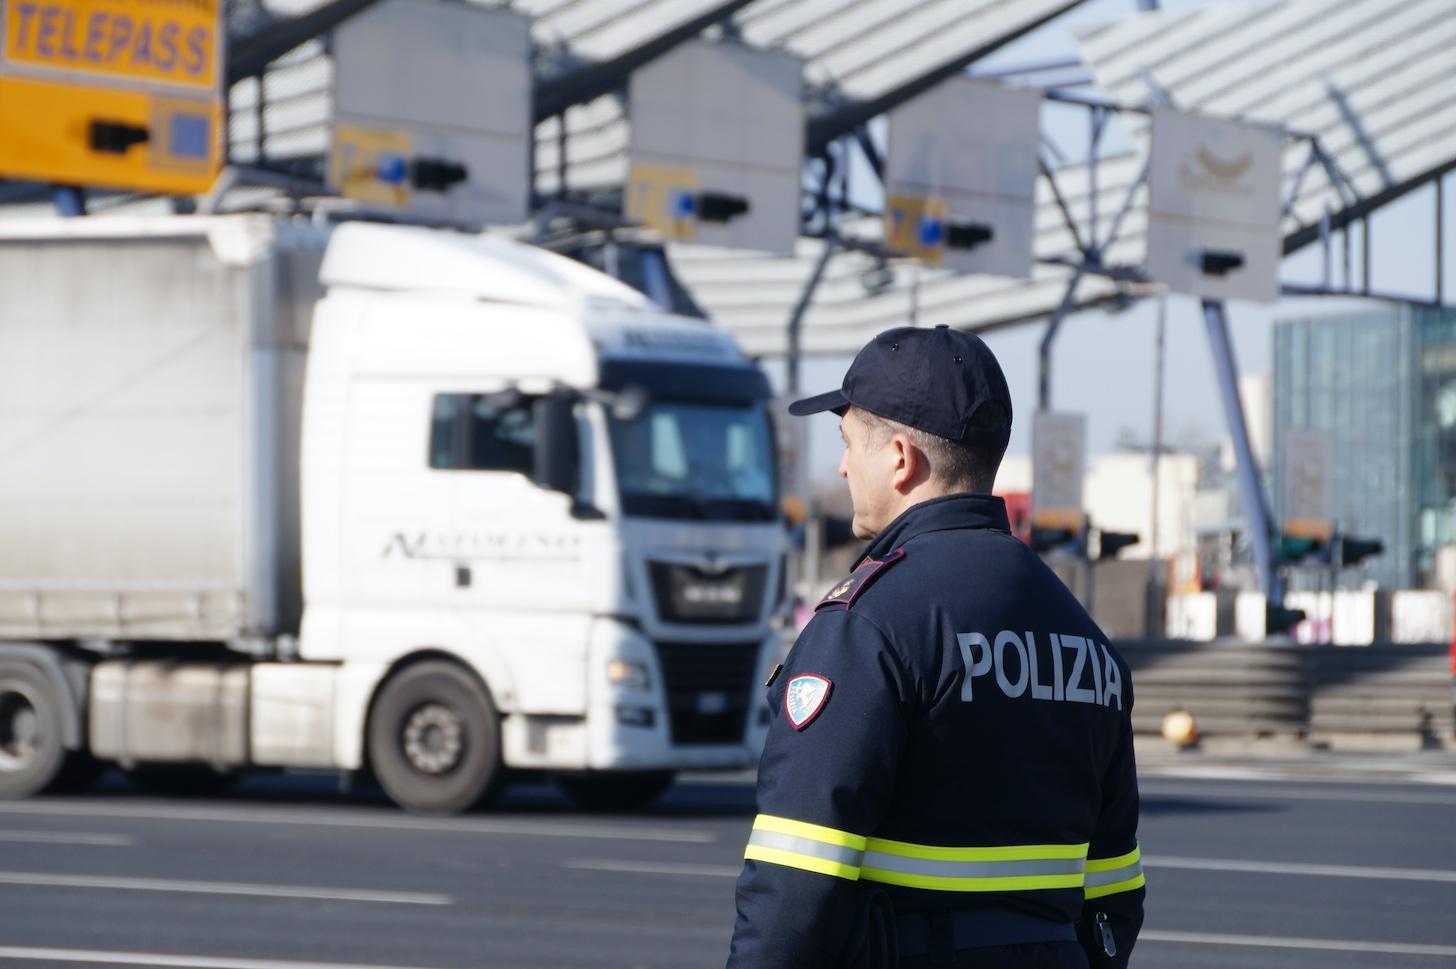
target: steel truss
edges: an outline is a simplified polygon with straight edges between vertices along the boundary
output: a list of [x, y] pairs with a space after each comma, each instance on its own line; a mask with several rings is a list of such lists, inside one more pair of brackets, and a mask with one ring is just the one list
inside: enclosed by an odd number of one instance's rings
[[[1323, 247], [1325, 271], [1321, 285], [1281, 283], [1282, 295], [1356, 297], [1444, 307], [1444, 179], [1456, 166], [1456, 158], [1365, 198], [1314, 133], [1286, 129], [1286, 137], [1307, 146], [1306, 156], [1288, 188], [1280, 213], [1287, 218], [1293, 213], [1309, 171], [1319, 167], [1339, 195], [1343, 208], [1327, 212], [1316, 225], [1303, 225], [1283, 237], [1282, 252], [1286, 256], [1317, 242]], [[1089, 185], [1087, 219], [1077, 220], [1058, 177], [1056, 148], [1045, 136], [1038, 166], [1075, 249], [1072, 255], [1038, 257], [1037, 263], [1070, 269], [1062, 300], [1047, 320], [1039, 349], [1038, 404], [1042, 410], [1052, 406], [1052, 350], [1067, 315], [1108, 301], [1107, 297], [1079, 302], [1076, 291], [1087, 276], [1117, 282], [1120, 300], [1148, 294], [1155, 285], [1142, 266], [1109, 264], [1103, 258], [1121, 238], [1124, 221], [1149, 180], [1150, 168], [1146, 160], [1117, 208], [1105, 234], [1100, 234], [1099, 183], [1102, 139], [1111, 116], [1121, 113], [1149, 114], [1150, 106], [1125, 105], [1052, 87], [1044, 92], [1048, 100], [1087, 110], [1089, 142], [1085, 168]], [[1227, 309], [1221, 301], [1203, 300], [1202, 309], [1228, 430], [1236, 452], [1241, 499], [1260, 587], [1272, 607], [1282, 605], [1282, 590], [1271, 542], [1275, 527], [1237, 389], [1239, 371], [1228, 332]], [[1371, 286], [1371, 214], [1426, 185], [1432, 187], [1435, 268], [1432, 299], [1378, 291]], [[827, 145], [818, 170], [818, 189], [805, 211], [805, 234], [825, 239], [825, 248], [792, 315], [789, 328], [790, 374], [796, 374], [804, 315], [829, 259], [847, 244], [835, 229], [833, 215], [874, 215], [849, 207], [847, 178], [849, 139], [840, 139], [838, 164]], [[849, 133], [881, 180], [884, 174], [878, 151], [864, 125]], [[1361, 268], [1358, 285], [1352, 268], [1352, 227], [1362, 233]], [[1342, 285], [1335, 286], [1333, 268], [1334, 234], [1342, 240]], [[854, 247], [887, 261], [900, 255], [879, 246], [858, 243]], [[844, 170], [836, 184], [836, 168]]]

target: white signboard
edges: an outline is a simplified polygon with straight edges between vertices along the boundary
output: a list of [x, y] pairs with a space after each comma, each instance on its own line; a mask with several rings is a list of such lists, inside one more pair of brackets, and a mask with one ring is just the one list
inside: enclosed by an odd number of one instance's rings
[[1282, 531], [1291, 537], [1312, 538], [1328, 541], [1332, 535], [1333, 495], [1332, 483], [1334, 435], [1327, 429], [1299, 427], [1283, 428]]
[[734, 42], [689, 42], [632, 74], [629, 84], [629, 171], [623, 213], [669, 237], [719, 246], [792, 254], [799, 233], [805, 115], [801, 59], [787, 53], [757, 50]]
[[1086, 461], [1086, 417], [1082, 414], [1039, 411], [1035, 414], [1033, 428], [1033, 527], [1079, 530], [1084, 525], [1083, 490]]
[[[887, 245], [960, 272], [1028, 277], [1032, 270], [1034, 198], [1038, 166], [1041, 93], [1033, 90], [1008, 88], [990, 81], [959, 77], [947, 81], [889, 113], [888, 149], [885, 167]], [[989, 238], [968, 249], [957, 245], [957, 234], [969, 230], [989, 230]]]
[[[529, 202], [532, 73], [529, 21], [521, 15], [450, 0], [387, 0], [344, 22], [334, 33], [334, 112], [328, 178], [332, 189], [368, 205], [448, 222], [473, 225], [518, 223], [527, 217]], [[390, 70], [383, 67], [397, 62], [401, 51], [410, 51], [409, 70]]]
[[1241, 299], [1272, 303], [1279, 298], [1279, 267], [1281, 258], [1280, 199], [1283, 132], [1273, 127], [1196, 116], [1158, 107], [1152, 112], [1147, 253], [1148, 276], [1175, 291], [1211, 299]]

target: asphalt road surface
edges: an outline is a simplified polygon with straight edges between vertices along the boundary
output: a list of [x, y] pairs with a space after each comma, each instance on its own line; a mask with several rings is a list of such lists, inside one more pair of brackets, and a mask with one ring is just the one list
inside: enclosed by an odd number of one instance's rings
[[[689, 778], [647, 811], [615, 816], [576, 813], [546, 785], [520, 785], [493, 811], [454, 819], [424, 819], [400, 813], [374, 794], [341, 794], [331, 776], [262, 776], [224, 797], [166, 799], [137, 792], [115, 777], [85, 796], [0, 803], [0, 968], [133, 965], [235, 969], [332, 969], [343, 966], [532, 969], [722, 966], [733, 916], [733, 885], [754, 808], [748, 779]], [[1456, 786], [1417, 782], [1399, 773], [1252, 776], [1250, 772], [1150, 771], [1144, 774], [1142, 839], [1150, 886], [1149, 916], [1134, 967], [1313, 969], [1456, 966]]]

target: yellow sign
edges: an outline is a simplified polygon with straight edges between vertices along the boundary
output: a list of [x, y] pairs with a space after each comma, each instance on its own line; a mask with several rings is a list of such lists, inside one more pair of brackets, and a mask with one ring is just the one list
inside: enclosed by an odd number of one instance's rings
[[1280, 531], [1285, 535], [1292, 538], [1305, 538], [1328, 542], [1333, 536], [1333, 524], [1328, 520], [1300, 518], [1294, 518], [1285, 520]]
[[4, 45], [0, 57], [0, 177], [168, 194], [198, 194], [209, 190], [222, 162], [221, 0], [5, 0], [4, 5]]
[[694, 169], [636, 163], [632, 165], [629, 174], [624, 213], [628, 219], [642, 224], [671, 239], [693, 239], [697, 233], [696, 202], [700, 186], [698, 173]]
[[209, 190], [221, 162], [222, 105], [213, 99], [158, 96], [139, 91], [77, 85], [10, 76], [0, 77], [0, 175], [11, 178], [162, 193], [199, 194]]
[[190, 89], [217, 89], [220, 69], [220, 0], [12, 0], [6, 3], [4, 61], [8, 73], [15, 73], [15, 68], [32, 68], [46, 72], [64, 72], [74, 80], [89, 75], [94, 79], [125, 78]]
[[412, 136], [406, 132], [367, 128], [341, 124], [335, 126], [329, 173], [330, 183], [340, 194], [366, 203], [397, 208], [404, 208], [409, 202], [409, 166], [413, 151]]
[[948, 207], [944, 199], [931, 196], [922, 197], [918, 196], [890, 195], [886, 201], [884, 232], [887, 248], [917, 258], [927, 263], [938, 264], [944, 260], [945, 236], [948, 217]]
[[1034, 528], [1045, 529], [1069, 530], [1079, 532], [1083, 529], [1086, 521], [1086, 516], [1084, 512], [1073, 509], [1060, 509], [1050, 508], [1033, 512], [1032, 523]]

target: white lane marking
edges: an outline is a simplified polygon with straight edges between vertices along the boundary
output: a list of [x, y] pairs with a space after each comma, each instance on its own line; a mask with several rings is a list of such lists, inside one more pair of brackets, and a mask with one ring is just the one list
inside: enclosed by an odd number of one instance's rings
[[25, 886], [228, 895], [421, 905], [450, 905], [455, 902], [451, 896], [441, 894], [374, 891], [318, 887], [196, 881], [90, 875], [60, 875], [40, 872], [0, 871], [0, 885], [21, 885]]
[[47, 962], [86, 963], [163, 967], [171, 969], [428, 969], [428, 967], [398, 966], [356, 963], [331, 963], [166, 954], [160, 953], [0, 946], [0, 960], [18, 960]]
[[[1266, 874], [1356, 878], [1379, 880], [1400, 880], [1447, 883], [1456, 881], [1456, 871], [1422, 869], [1273, 862], [1172, 856], [1145, 856], [1142, 860], [1145, 867], [1158, 868], [1240, 872]], [[721, 877], [738, 877], [742, 866], [723, 866], [643, 862], [611, 859], [575, 859], [562, 863], [568, 869], [626, 873]]]
[[1154, 855], [1143, 857], [1142, 862], [1146, 867], [1286, 875], [1294, 875], [1451, 883], [1456, 881], [1456, 871], [1423, 869], [1277, 862]]
[[1456, 796], [1410, 792], [1368, 793], [1293, 790], [1288, 788], [1265, 788], [1251, 787], [1243, 788], [1187, 786], [1153, 784], [1140, 786], [1140, 793], [1144, 796], [1164, 797], [1168, 796], [1201, 797], [1233, 799], [1298, 800], [1364, 803], [1456, 806]]
[[1201, 780], [1221, 780], [1261, 782], [1274, 781], [1319, 784], [1358, 784], [1368, 786], [1395, 785], [1422, 785], [1445, 786], [1456, 785], [1456, 770], [1440, 767], [1414, 767], [1398, 771], [1383, 770], [1378, 767], [1355, 764], [1334, 767], [1322, 771], [1316, 766], [1314, 772], [1283, 769], [1274, 764], [1241, 766], [1220, 764], [1169, 764], [1155, 762], [1138, 764], [1141, 776]]
[[136, 840], [128, 836], [109, 834], [52, 831], [0, 830], [0, 842], [55, 844], [68, 844], [92, 846], [108, 846], [127, 847], [136, 845]]
[[1358, 952], [1388, 955], [1407, 955], [1449, 957], [1456, 956], [1456, 945], [1418, 944], [1354, 940], [1224, 934], [1152, 930], [1144, 929], [1138, 934], [1138, 942], [1157, 942], [1183, 944], [1279, 948], [1345, 952]]
[[578, 859], [565, 861], [562, 866], [570, 869], [626, 873], [721, 877], [736, 877], [742, 872], [742, 866], [698, 865], [690, 864], [653, 863], [619, 860], [591, 859]]
[[715, 833], [701, 830], [617, 825], [554, 824], [549, 822], [475, 819], [451, 821], [404, 817], [368, 817], [265, 810], [238, 811], [221, 808], [186, 808], [164, 805], [129, 805], [93, 803], [2, 802], [0, 814], [16, 814], [258, 824], [273, 824], [380, 830], [399, 830], [488, 835], [529, 836], [705, 844], [717, 841]]

